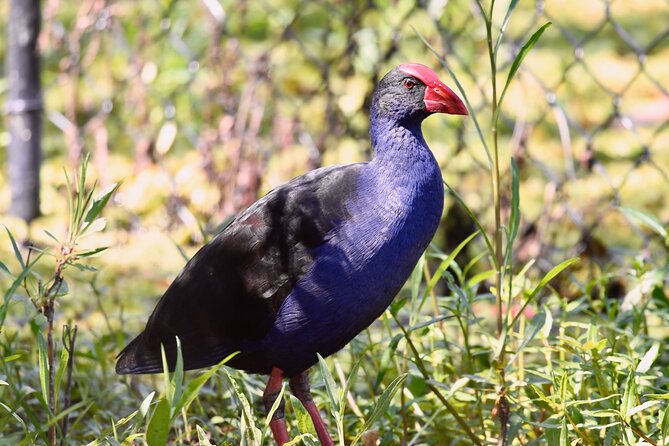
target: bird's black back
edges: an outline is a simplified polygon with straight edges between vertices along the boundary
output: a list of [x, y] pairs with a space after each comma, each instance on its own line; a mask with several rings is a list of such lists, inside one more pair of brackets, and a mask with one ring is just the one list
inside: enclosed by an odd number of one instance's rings
[[[176, 335], [181, 340], [185, 370], [211, 366], [236, 350], [241, 341], [261, 339], [272, 326], [277, 312], [284, 300], [313, 263], [313, 250], [324, 242], [333, 229], [349, 217], [345, 203], [355, 191], [359, 173], [364, 164], [360, 163], [319, 169], [297, 178], [274, 190], [246, 210], [192, 258], [163, 295], [148, 321], [145, 330], [120, 353], [116, 367], [117, 373], [155, 373], [163, 370], [159, 345], [164, 344], [169, 365], [172, 369], [176, 355]], [[242, 355], [228, 363], [234, 367], [253, 370], [254, 357]]]

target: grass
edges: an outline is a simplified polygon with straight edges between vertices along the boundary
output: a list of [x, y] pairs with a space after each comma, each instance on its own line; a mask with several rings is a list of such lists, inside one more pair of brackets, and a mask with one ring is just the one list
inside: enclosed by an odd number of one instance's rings
[[[68, 354], [61, 339], [62, 330], [55, 324], [55, 409], [49, 409], [48, 357], [45, 339], [46, 319], [29, 300], [40, 281], [59, 261], [47, 252], [42, 257], [4, 262], [2, 279], [7, 313], [0, 343], [1, 444], [47, 444], [49, 426], [57, 426], [56, 437], [61, 440], [63, 419], [70, 420], [64, 444], [163, 444], [165, 438], [176, 444], [272, 444], [260, 401], [263, 379], [220, 367], [203, 372], [176, 373], [170, 376], [120, 378], [113, 373], [114, 356], [139, 325], [125, 322], [128, 302], [103, 302], [113, 293], [96, 282], [96, 272], [65, 269], [69, 292], [56, 296], [56, 319], [80, 326], [73, 349], [72, 385], [67, 386]], [[475, 444], [467, 430], [483, 445], [500, 439], [498, 407], [500, 387], [495, 351], [499, 346], [495, 299], [485, 283], [495, 273], [487, 268], [485, 250], [467, 265], [458, 266], [449, 255], [432, 246], [417, 266], [407, 286], [379, 322], [356, 338], [346, 350], [324, 361], [312, 371], [316, 400], [326, 415], [332, 435], [348, 444], [462, 444]], [[505, 394], [509, 402], [507, 443], [561, 445], [579, 439], [582, 444], [663, 444], [669, 434], [667, 357], [662, 340], [668, 336], [669, 304], [663, 282], [667, 274], [666, 258], [658, 258], [656, 264], [634, 259], [625, 278], [640, 301], [624, 310], [625, 302], [606, 296], [606, 287], [612, 279], [602, 271], [581, 284], [582, 296], [569, 302], [531, 276], [531, 264], [518, 270], [512, 281], [510, 318], [518, 317], [506, 336]], [[304, 444], [314, 444], [314, 432], [301, 408], [291, 397], [287, 408], [292, 435]], [[106, 323], [85, 325], [85, 317], [75, 318], [76, 313], [94, 314], [89, 305], [105, 314]], [[658, 239], [664, 229], [647, 216], [634, 216], [657, 230]], [[519, 307], [537, 288], [541, 290], [522, 312]], [[472, 245], [480, 234], [476, 234], [461, 247]], [[459, 414], [467, 429], [459, 425], [453, 413]]]

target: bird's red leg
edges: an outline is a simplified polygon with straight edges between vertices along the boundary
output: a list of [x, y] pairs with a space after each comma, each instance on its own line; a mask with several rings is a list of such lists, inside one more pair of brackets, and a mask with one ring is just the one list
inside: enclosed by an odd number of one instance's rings
[[[270, 426], [274, 439], [278, 446], [282, 446], [290, 441], [285, 420], [285, 404], [282, 398], [278, 407], [274, 413], [270, 422]], [[283, 372], [281, 369], [274, 367], [271, 372], [269, 380], [263, 395], [263, 402], [268, 414], [281, 391], [283, 376]]]
[[334, 446], [334, 443], [329, 434], [321, 417], [318, 409], [312, 398], [310, 391], [309, 376], [308, 370], [290, 379], [290, 387], [294, 395], [302, 404], [309, 414], [311, 418], [320, 441], [323, 446]]

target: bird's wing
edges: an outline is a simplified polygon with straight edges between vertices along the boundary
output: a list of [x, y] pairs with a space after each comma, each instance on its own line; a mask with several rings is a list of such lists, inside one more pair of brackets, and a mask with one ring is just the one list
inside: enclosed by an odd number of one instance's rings
[[175, 336], [179, 337], [182, 347], [185, 370], [213, 365], [233, 350], [238, 341], [261, 339], [272, 326], [279, 308], [296, 283], [309, 269], [313, 262], [313, 250], [325, 241], [334, 228], [349, 217], [346, 204], [355, 190], [360, 171], [364, 164], [360, 163], [318, 169], [295, 179], [272, 191], [241, 214], [192, 258], [163, 295], [149, 319], [145, 330], [120, 353], [116, 368], [118, 373], [154, 373], [162, 370], [160, 344], [164, 345], [168, 362], [173, 363], [175, 356]]

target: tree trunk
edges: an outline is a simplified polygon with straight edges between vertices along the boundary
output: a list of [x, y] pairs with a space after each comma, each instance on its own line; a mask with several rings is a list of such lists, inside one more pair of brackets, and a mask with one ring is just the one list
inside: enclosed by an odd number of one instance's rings
[[8, 149], [8, 173], [12, 196], [11, 204], [9, 212], [29, 222], [39, 215], [39, 195], [40, 181], [42, 114], [43, 105], [40, 87], [40, 70], [37, 43], [41, 21], [39, 0], [10, 0], [8, 35], [7, 73], [9, 82], [8, 91], [8, 101], [6, 105], [10, 136], [10, 143]]

